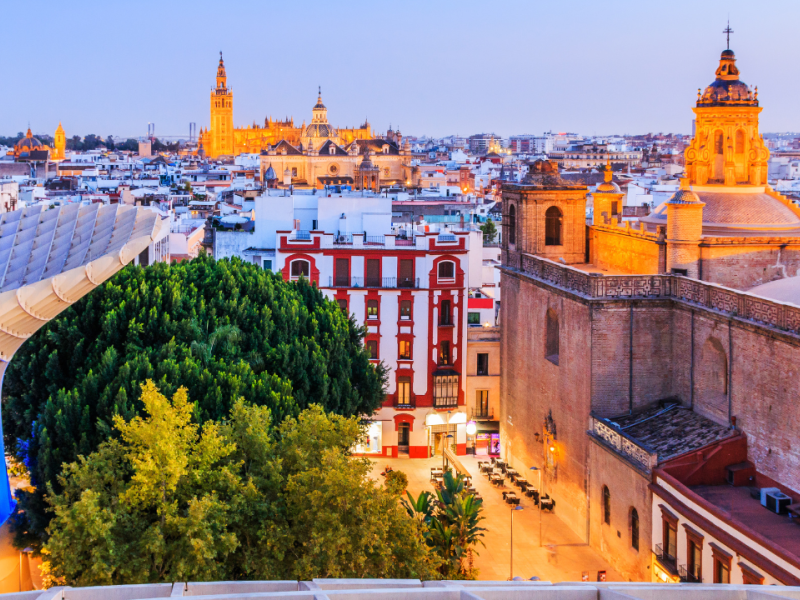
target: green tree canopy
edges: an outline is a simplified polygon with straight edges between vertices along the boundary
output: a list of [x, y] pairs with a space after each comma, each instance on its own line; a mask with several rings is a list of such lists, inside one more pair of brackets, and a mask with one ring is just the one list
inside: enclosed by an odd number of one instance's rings
[[483, 233], [485, 243], [493, 243], [497, 235], [497, 230], [495, 225], [491, 218], [488, 218], [486, 222], [479, 227]]
[[316, 404], [273, 429], [269, 409], [236, 401], [226, 422], [207, 421], [201, 428], [192, 421], [192, 408], [182, 387], [169, 402], [150, 381], [143, 386], [144, 415], [127, 422], [119, 416], [113, 420], [117, 436], [101, 444], [97, 451], [67, 466], [59, 480], [63, 491], [49, 497], [55, 513], [45, 554], [51, 582], [82, 586], [189, 580], [284, 579], [310, 579], [318, 577], [359, 577], [436, 578], [440, 560], [425, 544], [421, 524], [406, 513], [393, 494], [369, 480], [369, 461], [352, 457], [349, 450], [364, 433], [358, 418], [328, 415]]
[[17, 493], [22, 511], [15, 516], [18, 544], [41, 546], [50, 517], [43, 497], [47, 484], [60, 493], [58, 477], [63, 464], [92, 453], [110, 436], [115, 415], [129, 421], [141, 412], [140, 385], [149, 378], [155, 381], [163, 393], [171, 396], [183, 385], [193, 400], [192, 413], [196, 423], [225, 418], [239, 396], [251, 404], [268, 407], [277, 423], [314, 403], [328, 411], [347, 416], [372, 413], [382, 402], [385, 370], [371, 365], [361, 342], [365, 332], [307, 281], [287, 283], [279, 276], [237, 259], [218, 261], [202, 256], [190, 262], [126, 268], [47, 325], [22, 347], [5, 372], [3, 411], [7, 449], [15, 448], [28, 467], [35, 490]]

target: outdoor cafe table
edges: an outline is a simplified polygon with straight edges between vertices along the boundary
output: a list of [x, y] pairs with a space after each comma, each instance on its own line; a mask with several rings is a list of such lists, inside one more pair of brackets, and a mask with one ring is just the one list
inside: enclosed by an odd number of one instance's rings
[[554, 504], [554, 500], [551, 498], [543, 498], [541, 499], [540, 500], [540, 505], [542, 509], [552, 509], [552, 508]]
[[520, 500], [513, 491], [503, 492], [503, 497], [506, 502], [510, 504], [516, 504], [518, 505]]
[[513, 480], [520, 474], [514, 469], [510, 467], [506, 469], [506, 472], [511, 479]]
[[489, 478], [492, 483], [494, 483], [499, 484], [503, 482], [503, 476], [498, 474], [491, 474]]
[[524, 478], [519, 476], [515, 476], [515, 482], [517, 486], [524, 490], [527, 485], [527, 479]]
[[443, 476], [439, 475], [437, 475], [433, 477], [433, 480], [436, 485], [442, 485], [443, 483]]

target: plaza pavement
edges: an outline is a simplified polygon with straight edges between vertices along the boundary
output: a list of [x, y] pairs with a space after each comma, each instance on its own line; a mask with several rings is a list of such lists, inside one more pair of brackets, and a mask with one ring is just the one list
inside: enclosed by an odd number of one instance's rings
[[[622, 581], [622, 577], [559, 518], [557, 505], [554, 512], [542, 511], [543, 546], [539, 546], [539, 511], [531, 498], [525, 497], [507, 478], [503, 489], [489, 484], [487, 477], [479, 472], [476, 457], [462, 455], [459, 459], [472, 476], [476, 489], [483, 499], [485, 521], [480, 524], [488, 530], [484, 534], [485, 547], [478, 546], [479, 555], [475, 559], [475, 565], [479, 570], [478, 580], [504, 580], [510, 577], [510, 531], [511, 507], [502, 500], [503, 490], [514, 490], [521, 499], [520, 505], [524, 509], [514, 512], [514, 575], [527, 579], [537, 575], [542, 581], [581, 581], [582, 572], [588, 571], [590, 581], [596, 581], [598, 570], [606, 570], [608, 581]], [[443, 465], [441, 456], [428, 459], [384, 458], [373, 460], [373, 478], [382, 482], [383, 478], [380, 474], [387, 465], [404, 472], [408, 478], [408, 489], [414, 497], [422, 491], [435, 492], [430, 480], [430, 467]], [[485, 461], [489, 457], [478, 457]]]

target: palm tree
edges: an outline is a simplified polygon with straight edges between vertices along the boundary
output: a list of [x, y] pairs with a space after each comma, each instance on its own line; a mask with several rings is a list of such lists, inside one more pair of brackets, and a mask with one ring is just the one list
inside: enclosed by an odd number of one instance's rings
[[216, 328], [207, 338], [205, 342], [192, 341], [190, 349], [201, 361], [206, 366], [214, 355], [215, 346], [219, 346], [219, 349], [223, 352], [230, 352], [233, 347], [241, 341], [242, 337], [242, 333], [240, 329], [234, 325], [227, 324]]

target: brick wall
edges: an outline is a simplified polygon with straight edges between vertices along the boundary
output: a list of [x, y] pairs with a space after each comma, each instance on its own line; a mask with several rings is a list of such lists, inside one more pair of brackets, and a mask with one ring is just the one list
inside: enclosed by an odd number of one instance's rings
[[620, 227], [618, 231], [608, 228], [592, 227], [592, 241], [593, 263], [600, 269], [629, 274], [646, 273], [659, 273], [659, 256], [665, 245], [657, 243], [653, 235], [637, 235], [635, 231], [631, 232]]
[[[590, 407], [590, 319], [588, 306], [565, 295], [555, 294], [530, 282], [504, 275], [502, 279], [503, 319], [501, 338], [502, 357], [500, 422], [501, 452], [518, 471], [525, 472], [532, 466], [542, 467], [545, 448], [542, 440], [545, 419], [550, 412], [556, 427], [555, 454], [553, 468], [546, 470], [545, 491], [556, 499], [558, 513], [581, 536], [585, 535], [586, 511], [587, 439], [586, 432]], [[560, 350], [558, 367], [545, 358], [545, 318], [549, 306], [559, 313]]]
[[800, 249], [797, 245], [785, 247], [780, 244], [742, 244], [730, 243], [709, 245], [706, 241], [701, 247], [702, 271], [701, 278], [705, 281], [711, 281], [734, 289], [745, 290], [782, 277], [791, 277], [800, 274]]
[[[590, 545], [598, 550], [624, 578], [635, 581], [650, 581], [652, 517], [648, 475], [634, 469], [622, 458], [605, 447], [601, 443], [592, 441], [590, 445], [590, 514], [589, 519]], [[631, 530], [632, 508], [636, 509], [639, 520], [639, 549], [632, 547]], [[610, 524], [604, 523], [603, 506], [603, 486], [608, 486], [610, 493]]]

